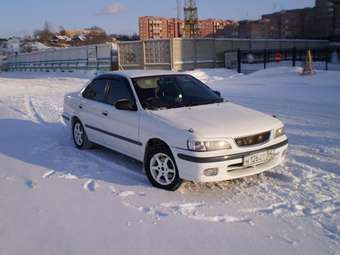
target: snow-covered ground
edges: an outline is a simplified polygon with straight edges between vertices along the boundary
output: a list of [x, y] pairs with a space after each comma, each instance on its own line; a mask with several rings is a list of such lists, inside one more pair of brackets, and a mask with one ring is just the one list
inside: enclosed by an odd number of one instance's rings
[[209, 184], [186, 183], [178, 192], [172, 193], [152, 188], [143, 174], [141, 163], [103, 148], [82, 152], [73, 147], [70, 135], [63, 125], [60, 118], [64, 94], [79, 90], [91, 76], [82, 74], [24, 73], [0, 73], [0, 254], [149, 254], [321, 254], [340, 254], [340, 72], [319, 71], [315, 76], [300, 76], [297, 69], [282, 67], [257, 72], [250, 75], [240, 75], [226, 69], [200, 70], [191, 72], [222, 93], [226, 99], [271, 114], [275, 114], [286, 123], [290, 144], [289, 156], [286, 165], [260, 175], [240, 180]]

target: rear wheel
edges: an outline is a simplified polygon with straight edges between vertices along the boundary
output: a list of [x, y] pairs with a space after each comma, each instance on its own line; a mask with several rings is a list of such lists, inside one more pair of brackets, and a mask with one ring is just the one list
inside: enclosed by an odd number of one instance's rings
[[145, 171], [148, 178], [152, 185], [158, 188], [166, 190], [173, 191], [177, 190], [180, 186], [182, 182], [179, 176], [178, 170], [174, 159], [170, 150], [164, 146], [156, 146], [155, 148], [151, 148], [147, 153], [145, 164]]
[[82, 124], [79, 120], [75, 120], [73, 126], [73, 138], [75, 146], [79, 149], [89, 149], [92, 147], [92, 143], [89, 141], [84, 128]]

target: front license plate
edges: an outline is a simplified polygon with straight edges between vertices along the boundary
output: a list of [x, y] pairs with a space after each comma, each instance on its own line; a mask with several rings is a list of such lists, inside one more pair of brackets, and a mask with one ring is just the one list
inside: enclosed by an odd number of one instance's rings
[[273, 158], [273, 151], [265, 151], [263, 152], [262, 152], [254, 154], [244, 157], [244, 166], [247, 167], [258, 165], [266, 162]]

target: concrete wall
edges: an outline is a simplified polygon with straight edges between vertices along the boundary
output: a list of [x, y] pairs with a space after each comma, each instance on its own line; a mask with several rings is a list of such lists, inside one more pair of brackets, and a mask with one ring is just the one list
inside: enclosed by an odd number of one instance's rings
[[146, 69], [189, 70], [197, 68], [213, 68], [225, 66], [225, 52], [234, 52], [239, 49], [245, 51], [291, 49], [295, 47], [298, 49], [317, 49], [329, 47], [329, 41], [303, 40], [287, 40], [221, 39], [165, 39], [163, 40], [153, 40], [130, 42], [120, 42], [116, 45], [95, 45], [62, 49], [54, 49], [18, 55], [10, 57], [7, 66], [12, 70], [25, 70], [32, 71], [77, 70], [81, 69], [88, 70], [113, 70]]
[[298, 49], [316, 49], [329, 47], [329, 41], [293, 40], [271, 40], [231, 39], [179, 39], [157, 40], [142, 41], [138, 42], [119, 43], [120, 69], [124, 70], [131, 69], [161, 69], [184, 70], [189, 70], [197, 68], [213, 68], [225, 66], [225, 52], [237, 51], [239, 49], [244, 51], [261, 50], [267, 49], [271, 50], [290, 49], [295, 47]]

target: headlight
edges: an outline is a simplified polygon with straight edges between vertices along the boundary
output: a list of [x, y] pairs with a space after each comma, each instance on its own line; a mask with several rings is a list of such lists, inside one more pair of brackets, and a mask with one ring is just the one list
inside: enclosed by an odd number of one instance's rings
[[197, 141], [189, 140], [187, 144], [189, 150], [194, 151], [200, 152], [213, 151], [223, 150], [230, 149], [232, 148], [230, 144], [226, 141], [222, 140], [218, 141]]
[[283, 127], [278, 129], [275, 131], [275, 138], [281, 137], [281, 136], [285, 135], [285, 128]]

